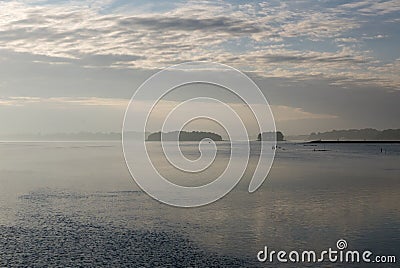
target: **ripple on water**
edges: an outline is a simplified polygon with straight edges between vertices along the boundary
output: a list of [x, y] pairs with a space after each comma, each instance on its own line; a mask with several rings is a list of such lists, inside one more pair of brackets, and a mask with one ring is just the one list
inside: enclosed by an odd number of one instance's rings
[[[203, 249], [180, 233], [172, 231], [163, 231], [145, 230], [127, 227], [123, 227], [96, 221], [95, 214], [91, 219], [87, 217], [82, 218], [77, 214], [68, 214], [52, 206], [53, 202], [57, 200], [62, 203], [89, 198], [93, 193], [89, 194], [66, 192], [39, 191], [24, 195], [19, 198], [26, 210], [19, 211], [19, 220], [12, 226], [0, 225], [0, 267], [41, 267], [45, 266], [54, 267], [75, 267], [84, 266], [97, 267], [101, 266], [114, 267], [249, 267], [254, 265], [249, 260], [223, 255]], [[133, 194], [128, 191], [123, 193], [113, 192], [104, 195]], [[98, 198], [98, 193], [94, 193]]]
[[245, 260], [222, 256], [202, 250], [187, 239], [176, 233], [142, 231], [100, 226], [93, 224], [82, 224], [69, 219], [65, 218], [60, 221], [48, 225], [44, 225], [40, 228], [30, 228], [14, 226], [10, 227], [0, 226], [0, 266], [40, 267], [45, 266], [55, 267], [60, 266], [66, 266], [75, 267], [79, 266], [138, 267], [219, 267], [223, 266], [234, 267], [248, 267], [252, 265]]

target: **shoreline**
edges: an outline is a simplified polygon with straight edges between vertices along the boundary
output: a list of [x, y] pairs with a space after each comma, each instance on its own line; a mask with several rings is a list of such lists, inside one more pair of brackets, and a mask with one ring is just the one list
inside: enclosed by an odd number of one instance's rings
[[324, 144], [329, 143], [327, 144], [344, 143], [356, 143], [375, 144], [395, 144], [400, 143], [400, 140], [316, 140], [312, 141], [309, 141], [304, 143], [311, 144]]

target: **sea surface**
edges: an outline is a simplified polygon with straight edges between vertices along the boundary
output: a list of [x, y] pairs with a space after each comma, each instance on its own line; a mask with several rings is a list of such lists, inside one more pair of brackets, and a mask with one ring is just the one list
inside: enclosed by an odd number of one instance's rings
[[[400, 256], [400, 144], [328, 144], [280, 143], [276, 151], [275, 161], [268, 177], [259, 190], [251, 194], [247, 190], [251, 176], [258, 159], [259, 142], [253, 142], [249, 166], [239, 184], [226, 196], [212, 204], [197, 208], [175, 208], [152, 199], [137, 186], [131, 177], [125, 163], [120, 142], [0, 142], [0, 267], [83, 267], [278, 267], [399, 267]], [[256, 254], [266, 246], [272, 250], [311, 250], [320, 251], [335, 247], [338, 239], [346, 239], [349, 249], [371, 251], [377, 255], [396, 255], [397, 263], [392, 265], [331, 263], [259, 263]], [[149, 154], [161, 173], [176, 183], [184, 185], [200, 185], [211, 181], [223, 171], [229, 157], [229, 142], [218, 143], [218, 155], [213, 167], [198, 175], [176, 172], [162, 156], [160, 143], [148, 143]], [[194, 159], [199, 155], [197, 143], [186, 142], [182, 146], [184, 155]]]

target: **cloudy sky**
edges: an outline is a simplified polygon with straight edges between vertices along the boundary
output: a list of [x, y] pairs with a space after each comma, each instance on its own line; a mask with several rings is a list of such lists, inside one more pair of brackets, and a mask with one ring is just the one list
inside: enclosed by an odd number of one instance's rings
[[304, 1], [148, 1], [108, 0], [91, 1], [43, 0], [0, 1], [0, 134], [39, 132], [43, 133], [89, 131], [120, 131], [126, 106], [135, 89], [152, 74], [169, 65], [195, 60], [219, 62], [238, 68], [255, 80], [271, 104], [279, 129], [288, 134], [298, 134], [335, 129], [372, 127], [377, 128], [399, 128], [400, 98], [400, 0], [368, 0], [356, 1], [334, 0]]

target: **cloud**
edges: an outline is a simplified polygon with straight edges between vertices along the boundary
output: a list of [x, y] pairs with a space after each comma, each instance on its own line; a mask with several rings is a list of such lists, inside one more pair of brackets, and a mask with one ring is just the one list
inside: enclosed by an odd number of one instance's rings
[[125, 109], [129, 101], [125, 99], [105, 98], [89, 97], [91, 98], [75, 97], [54, 97], [50, 98], [38, 97], [4, 97], [0, 99], [0, 106], [13, 106], [20, 107], [30, 105], [39, 105], [41, 106], [46, 105], [50, 107], [63, 109], [68, 105], [72, 106], [76, 105], [81, 106], [105, 106], [112, 107], [120, 109]]
[[227, 33], [234, 36], [237, 36], [263, 32], [264, 28], [242, 19], [222, 16], [211, 18], [202, 18], [198, 19], [192, 18], [183, 18], [171, 16], [164, 16], [159, 15], [151, 17], [128, 17], [118, 22], [119, 26], [129, 29], [133, 27], [138, 26], [146, 29], [157, 30], [163, 29], [169, 31], [198, 31], [215, 33], [216, 32]]
[[352, 37], [342, 37], [338, 38], [335, 38], [335, 41], [341, 43], [356, 43], [360, 41], [359, 39]]
[[[363, 14], [392, 14], [399, 11], [397, 1], [386, 1], [382, 2], [364, 1], [323, 9], [302, 7], [297, 1], [290, 4], [284, 2], [252, 3], [237, 5], [223, 1], [213, 2], [192, 2], [175, 4], [172, 8], [167, 10], [138, 13], [128, 9], [122, 12], [106, 13], [101, 9], [106, 5], [110, 5], [109, 1], [92, 5], [88, 2], [66, 4], [38, 5], [12, 1], [0, 3], [0, 48], [15, 52], [48, 56], [48, 64], [59, 64], [72, 63], [88, 68], [147, 69], [155, 69], [186, 61], [199, 60], [219, 61], [265, 77], [287, 77], [295, 79], [312, 79], [316, 76], [333, 80], [333, 84], [361, 85], [368, 83], [398, 89], [400, 85], [397, 77], [386, 63], [380, 63], [369, 50], [363, 50], [360, 43], [370, 38], [385, 38], [385, 34], [370, 34], [361, 38], [352, 37], [352, 31], [361, 27], [364, 20], [350, 15], [354, 10]], [[372, 68], [378, 65], [380, 72], [371, 72]], [[323, 48], [325, 43], [329, 43], [330, 49]], [[312, 45], [301, 45], [305, 41]]]
[[[21, 132], [47, 132], [96, 131], [120, 131], [124, 112], [129, 102], [129, 99], [109, 98], [73, 98], [59, 97], [55, 98], [35, 97], [4, 97], [0, 99], [0, 107], [3, 126], [2, 131], [6, 133]], [[310, 120], [335, 119], [337, 116], [306, 111], [301, 108], [282, 105], [270, 105], [277, 123], [281, 123], [292, 122], [298, 120]], [[154, 109], [147, 124], [148, 131], [156, 131], [160, 130], [167, 114], [182, 102], [171, 100], [161, 100]], [[258, 126], [248, 107], [240, 103], [234, 103], [228, 102], [228, 104], [239, 114], [251, 135], [257, 135], [259, 131]], [[194, 111], [213, 110], [216, 115], [222, 116], [220, 104], [203, 102], [196, 102], [191, 104], [188, 111], [182, 110], [180, 115], [190, 113]], [[188, 129], [204, 129], [224, 133], [220, 126], [213, 124], [208, 120], [196, 120], [193, 123], [188, 125]], [[226, 124], [233, 124], [235, 118], [228, 118], [224, 117], [223, 120]], [[146, 111], [142, 109], [142, 113], [134, 114], [132, 118], [146, 116]], [[147, 101], [136, 101], [137, 106], [143, 106], [147, 107]], [[255, 109], [265, 109], [265, 106], [260, 104], [254, 104]], [[9, 114], [13, 114], [11, 119]]]
[[[56, 98], [32, 97], [8, 97], [6, 98], [0, 98], [0, 106], [11, 106], [20, 107], [30, 105], [34, 105], [47, 106], [56, 109], [63, 109], [69, 106], [93, 106], [114, 108], [121, 109], [126, 109], [129, 102], [129, 99], [106, 98], [98, 98], [94, 97], [88, 98], [74, 98], [60, 97]], [[301, 108], [282, 105], [271, 105], [271, 108], [277, 121], [285, 121], [305, 119], [328, 119], [337, 118], [337, 116], [333, 115], [312, 113], [305, 111]], [[182, 102], [167, 100], [163, 100], [154, 108], [155, 117], [161, 119], [173, 109]], [[199, 109], [196, 110], [212, 109], [217, 110], [219, 109], [219, 105], [212, 103], [197, 102], [192, 104]], [[239, 103], [228, 103], [232, 108], [236, 110], [239, 114], [249, 116], [248, 114], [247, 107]], [[136, 101], [137, 105], [149, 105], [141, 101]], [[257, 109], [264, 109], [264, 106], [261, 106]], [[261, 104], [252, 104], [258, 106]]]
[[355, 28], [358, 28], [360, 24], [356, 20], [348, 18], [340, 18], [336, 17], [332, 14], [325, 14], [321, 12], [314, 12], [310, 14], [304, 15], [304, 17], [295, 23], [289, 23], [284, 26], [282, 35], [289, 37], [303, 36], [311, 38], [313, 40], [320, 40], [324, 38], [331, 38], [339, 36], [343, 33]]
[[276, 122], [289, 121], [295, 120], [314, 119], [335, 119], [339, 117], [335, 115], [325, 114], [313, 113], [305, 111], [302, 108], [286, 106], [282, 105], [272, 105], [271, 108], [274, 114]]
[[377, 34], [379, 35], [371, 36], [363, 36], [363, 39], [367, 40], [371, 40], [382, 39], [389, 37], [387, 35]]
[[363, 15], [374, 16], [378, 15], [382, 15], [399, 12], [400, 10], [400, 2], [396, 0], [386, 0], [382, 1], [370, 0], [363, 0], [365, 1], [360, 1], [348, 3], [341, 5], [341, 7], [345, 10], [350, 10], [353, 12], [358, 12]]
[[37, 97], [6, 97], [4, 98], [0, 98], [0, 106], [23, 106], [27, 104], [37, 103], [41, 102], [41, 98]]

